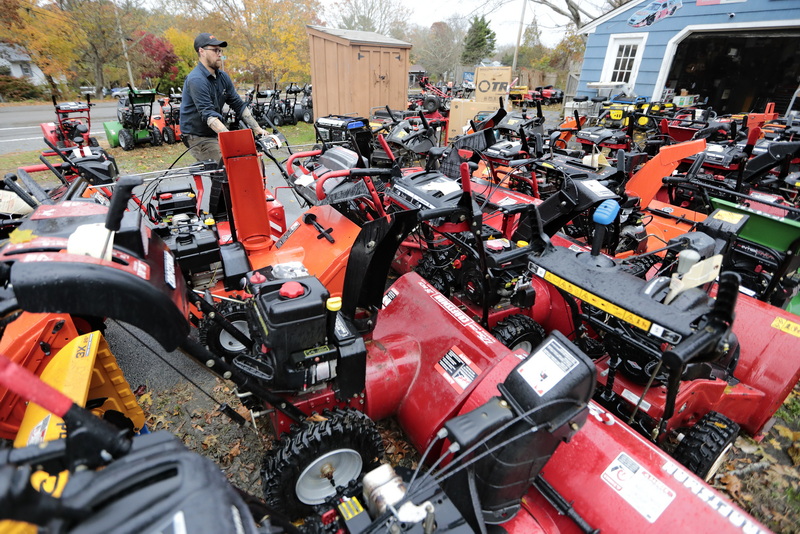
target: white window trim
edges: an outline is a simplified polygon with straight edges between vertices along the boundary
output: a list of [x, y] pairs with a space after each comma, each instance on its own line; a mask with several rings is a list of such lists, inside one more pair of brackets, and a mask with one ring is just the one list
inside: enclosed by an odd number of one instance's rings
[[750, 29], [775, 29], [795, 27], [800, 26], [800, 19], [789, 19], [789, 20], [734, 23], [727, 22], [718, 24], [692, 25], [686, 27], [670, 39], [666, 46], [658, 77], [655, 84], [653, 93], [651, 97], [653, 101], [659, 100], [662, 94], [679, 44], [692, 33], [698, 32], [721, 31], [730, 31]]
[[644, 53], [648, 34], [647, 32], [615, 34], [610, 35], [606, 51], [605, 58], [599, 82], [610, 83], [619, 46], [626, 44], [637, 44], [637, 53], [635, 58], [630, 80], [627, 83], [630, 89], [634, 89], [639, 70]]

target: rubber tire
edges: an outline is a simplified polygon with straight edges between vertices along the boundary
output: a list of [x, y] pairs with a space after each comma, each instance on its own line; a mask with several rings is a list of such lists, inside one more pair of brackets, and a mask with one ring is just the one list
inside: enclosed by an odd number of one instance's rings
[[[350, 409], [336, 409], [331, 412], [326, 410], [323, 414], [328, 420], [318, 422], [304, 421], [298, 426], [293, 425], [292, 430], [281, 437], [280, 441], [266, 454], [262, 471], [262, 476], [265, 502], [268, 506], [285, 514], [293, 520], [310, 515], [313, 511], [312, 506], [302, 502], [297, 498], [296, 484], [302, 471], [319, 457], [327, 453], [342, 449], [352, 449], [360, 454], [362, 462], [362, 468], [357, 480], [361, 481], [362, 475], [378, 466], [384, 454], [382, 439], [373, 421], [363, 413]], [[352, 481], [337, 481], [337, 486], [346, 486]], [[332, 485], [331, 496], [335, 493]]]
[[736, 438], [740, 429], [739, 425], [720, 413], [712, 411], [703, 416], [697, 424], [690, 428], [672, 453], [673, 457], [693, 473], [707, 481], [713, 477]]
[[435, 96], [430, 96], [425, 98], [423, 102], [423, 109], [428, 113], [433, 113], [439, 109], [439, 98]]
[[170, 145], [174, 144], [176, 141], [176, 137], [174, 131], [167, 125], [163, 130], [162, 134], [164, 142]]
[[282, 126], [284, 123], [284, 119], [282, 115], [278, 113], [273, 116], [273, 124], [277, 127]]
[[304, 122], [309, 123], [313, 123], [313, 114], [311, 110], [306, 109], [303, 113], [303, 117], [302, 118]]
[[655, 15], [651, 15], [646, 19], [645, 24], [647, 26], [649, 26], [653, 24], [655, 20]]
[[515, 350], [529, 344], [532, 353], [539, 346], [546, 336], [544, 328], [527, 315], [519, 314], [514, 314], [501, 321], [492, 329], [492, 333], [500, 342], [511, 350]]
[[162, 135], [159, 129], [155, 126], [149, 126], [150, 136], [150, 144], [155, 147], [163, 145], [163, 140]]
[[94, 137], [89, 137], [88, 139], [88, 143], [90, 147], [98, 147], [100, 146], [98, 140]]
[[118, 134], [118, 139], [120, 147], [125, 151], [130, 151], [135, 147], [135, 143], [132, 132], [127, 129], [121, 129]]
[[[212, 352], [229, 362], [238, 355], [247, 351], [248, 347], [240, 347], [234, 344], [235, 340], [224, 330], [220, 324], [205, 316], [198, 327], [198, 334], [200, 342]], [[248, 323], [247, 305], [243, 303], [229, 302], [224, 302], [217, 306], [219, 313], [229, 321], [239, 328], [244, 327], [244, 333], [249, 336]]]

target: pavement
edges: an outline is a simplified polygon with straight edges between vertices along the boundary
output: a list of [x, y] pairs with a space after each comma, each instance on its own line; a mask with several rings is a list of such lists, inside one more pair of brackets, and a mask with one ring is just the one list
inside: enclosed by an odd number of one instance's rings
[[[40, 124], [45, 123], [56, 122], [56, 116], [53, 105], [40, 105], [0, 106], [0, 155], [16, 152], [21, 152], [44, 149], [43, 132]], [[89, 132], [100, 141], [106, 139], [102, 122], [117, 120], [116, 110], [117, 106], [117, 100], [92, 102], [90, 110], [91, 127]]]

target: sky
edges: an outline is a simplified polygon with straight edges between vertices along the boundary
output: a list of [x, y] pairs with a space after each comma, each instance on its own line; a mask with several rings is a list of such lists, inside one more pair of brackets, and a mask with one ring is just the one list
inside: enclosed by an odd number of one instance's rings
[[[453, 14], [458, 13], [470, 18], [471, 16], [485, 14], [491, 28], [496, 34], [497, 47], [516, 44], [522, 12], [522, 0], [402, 0], [403, 5], [412, 12], [410, 23], [422, 26], [429, 26], [435, 22], [446, 19]], [[555, 46], [561, 40], [568, 20], [543, 6], [529, 2], [526, 7], [524, 20], [526, 25], [532, 23], [535, 11], [543, 42], [546, 46]], [[599, 14], [599, 10], [593, 5], [602, 5], [603, 0], [580, 0], [588, 11]], [[502, 6], [496, 9], [491, 9], [487, 6], [494, 5], [504, 2]], [[329, 5], [335, 0], [322, 0], [324, 5]], [[557, 4], [562, 3], [557, 0], [553, 0]]]

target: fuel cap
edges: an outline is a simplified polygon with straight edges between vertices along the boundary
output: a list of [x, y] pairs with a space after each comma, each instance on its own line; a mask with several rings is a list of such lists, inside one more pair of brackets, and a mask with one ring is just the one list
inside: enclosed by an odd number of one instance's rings
[[302, 296], [305, 292], [303, 285], [298, 282], [294, 281], [290, 281], [284, 283], [281, 287], [279, 292], [280, 296], [287, 298], [296, 298]]

